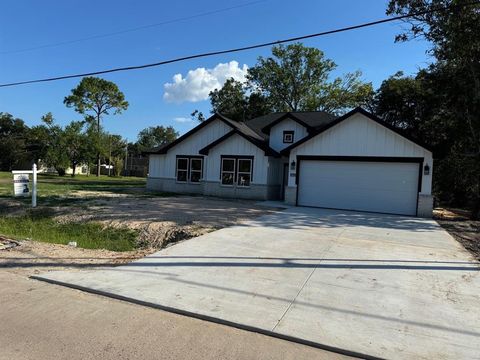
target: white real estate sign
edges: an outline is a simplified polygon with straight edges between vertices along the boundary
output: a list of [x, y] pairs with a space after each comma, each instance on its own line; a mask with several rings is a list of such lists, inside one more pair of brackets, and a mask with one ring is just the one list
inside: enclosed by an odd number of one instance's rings
[[[14, 197], [25, 196], [32, 196], [32, 207], [37, 207], [37, 167], [34, 163], [31, 170], [16, 170], [12, 171], [13, 176], [14, 190]], [[30, 192], [30, 183], [29, 174], [32, 174], [32, 186]]]
[[26, 196], [30, 196], [29, 175], [28, 173], [14, 173], [13, 175], [14, 189], [14, 196], [18, 197], [21, 196], [25, 197]]

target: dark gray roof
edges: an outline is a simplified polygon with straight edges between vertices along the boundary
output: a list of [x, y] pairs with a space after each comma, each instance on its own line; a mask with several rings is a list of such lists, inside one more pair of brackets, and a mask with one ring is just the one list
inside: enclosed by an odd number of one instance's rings
[[336, 117], [326, 112], [318, 111], [320, 112], [285, 112], [273, 113], [252, 119], [246, 122], [239, 122], [228, 118], [218, 113], [214, 114], [208, 119], [174, 141], [149, 150], [142, 153], [147, 154], [165, 154], [169, 149], [193, 134], [215, 119], [219, 119], [233, 128], [237, 132], [244, 136], [253, 143], [267, 152], [276, 155], [276, 152], [269, 148], [268, 143], [268, 131], [261, 131], [272, 126], [277, 122], [282, 121], [283, 118], [291, 118], [305, 126], [311, 131], [318, 129], [334, 121]]
[[322, 111], [298, 111], [296, 112], [282, 112], [272, 113], [252, 119], [246, 122], [247, 125], [257, 133], [264, 136], [262, 130], [263, 129], [270, 126], [283, 118], [290, 117], [312, 128], [312, 129], [316, 129], [324, 126], [335, 120], [336, 116], [326, 112]]

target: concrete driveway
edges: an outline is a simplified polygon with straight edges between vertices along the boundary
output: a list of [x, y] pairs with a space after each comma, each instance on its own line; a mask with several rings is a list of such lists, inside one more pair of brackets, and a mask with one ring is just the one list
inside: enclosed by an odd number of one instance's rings
[[470, 255], [434, 221], [407, 217], [304, 208], [293, 208], [180, 243], [131, 264], [110, 269], [75, 272], [50, 272], [37, 278], [200, 317], [321, 346], [342, 349], [356, 353], [391, 359], [420, 358], [480, 358], [480, 268]]

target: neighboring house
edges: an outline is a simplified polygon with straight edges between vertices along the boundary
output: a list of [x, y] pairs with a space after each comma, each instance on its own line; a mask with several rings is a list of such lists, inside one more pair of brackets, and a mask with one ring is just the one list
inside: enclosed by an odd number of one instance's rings
[[297, 112], [275, 113], [253, 119], [244, 123], [233, 121], [219, 114], [214, 115], [170, 144], [149, 151], [149, 171], [146, 188], [153, 190], [183, 193], [193, 193], [223, 197], [270, 200], [282, 199], [288, 204], [295, 205], [431, 217], [433, 203], [431, 192], [433, 163], [431, 151], [425, 146], [410, 138], [363, 109], [357, 108], [339, 118], [324, 112]]
[[[54, 174], [58, 172], [57, 171], [54, 167], [47, 167], [42, 164], [41, 159], [39, 162], [39, 167], [38, 172], [41, 173], [50, 173]], [[75, 170], [75, 174], [78, 175], [88, 175], [89, 171], [88, 166], [83, 164], [80, 164], [76, 166]], [[73, 168], [69, 167], [65, 170], [65, 174], [70, 175], [73, 173]]]

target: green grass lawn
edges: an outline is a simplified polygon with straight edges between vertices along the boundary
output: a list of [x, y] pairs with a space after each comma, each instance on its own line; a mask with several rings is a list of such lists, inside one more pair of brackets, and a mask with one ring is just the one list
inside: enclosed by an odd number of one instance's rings
[[[99, 196], [92, 199], [100, 198], [103, 193], [134, 193], [135, 188], [145, 188], [146, 180], [142, 178], [130, 177], [113, 177], [103, 176], [99, 177], [78, 175], [76, 177], [39, 174], [38, 179], [38, 191], [37, 202], [40, 208], [35, 211], [28, 211], [27, 215], [15, 216], [9, 216], [8, 209], [0, 209], [0, 234], [17, 239], [27, 239], [52, 243], [66, 244], [71, 241], [76, 241], [78, 246], [83, 248], [96, 249], [102, 248], [115, 251], [126, 251], [134, 249], [137, 232], [124, 228], [104, 228], [101, 224], [90, 222], [61, 224], [52, 219], [52, 213], [48, 211], [49, 206], [56, 206], [75, 205], [85, 199], [73, 196], [72, 191], [93, 191], [98, 192]], [[9, 172], [0, 172], [0, 198], [13, 198], [13, 175]], [[17, 198], [19, 202], [28, 208], [32, 198]], [[143, 196], [140, 191], [139, 196]]]
[[[73, 191], [77, 190], [122, 193], [128, 192], [135, 188], [143, 188], [146, 184], [146, 179], [135, 177], [117, 177], [99, 176], [101, 177], [92, 176], [78, 175], [74, 177], [68, 176], [61, 177], [57, 175], [38, 174], [38, 186], [37, 191], [39, 202], [43, 199], [50, 197], [67, 196]], [[13, 175], [9, 172], [0, 172], [0, 197], [7, 197], [13, 195]]]
[[137, 236], [137, 232], [126, 228], [103, 228], [100, 224], [94, 223], [58, 223], [48, 216], [38, 216], [33, 213], [29, 213], [28, 215], [17, 217], [0, 216], [0, 233], [5, 236], [15, 239], [22, 240], [26, 239], [50, 243], [63, 244], [65, 245], [72, 241], [76, 241], [78, 247], [90, 249], [106, 249], [114, 251], [129, 251], [135, 249], [135, 240]]

